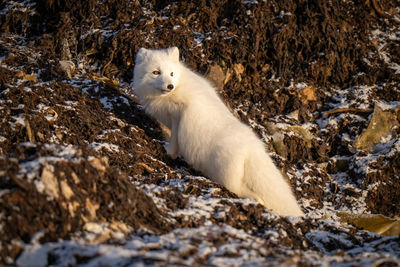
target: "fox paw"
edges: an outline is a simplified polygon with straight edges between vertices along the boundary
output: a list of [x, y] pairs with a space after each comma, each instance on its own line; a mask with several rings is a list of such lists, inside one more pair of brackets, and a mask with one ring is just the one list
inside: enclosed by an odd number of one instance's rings
[[167, 153], [172, 159], [176, 159], [178, 155], [178, 153], [174, 151], [174, 150], [169, 143], [168, 143], [164, 145], [164, 147]]

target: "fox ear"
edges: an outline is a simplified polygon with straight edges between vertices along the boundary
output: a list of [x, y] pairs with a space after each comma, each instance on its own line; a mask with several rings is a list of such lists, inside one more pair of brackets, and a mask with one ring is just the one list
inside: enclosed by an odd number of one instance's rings
[[138, 63], [142, 62], [146, 57], [148, 53], [149, 50], [148, 50], [144, 48], [140, 48], [136, 56], [135, 62]]
[[179, 61], [179, 49], [176, 47], [171, 47], [167, 49], [167, 54], [172, 58], [177, 61]]

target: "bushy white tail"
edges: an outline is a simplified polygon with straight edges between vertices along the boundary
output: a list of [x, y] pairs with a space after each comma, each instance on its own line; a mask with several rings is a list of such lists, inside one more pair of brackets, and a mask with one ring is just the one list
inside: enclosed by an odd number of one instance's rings
[[285, 180], [283, 176], [273, 163], [271, 158], [265, 153], [254, 153], [250, 155], [248, 160], [245, 161], [244, 176], [244, 184], [247, 185], [249, 197], [254, 198], [269, 209], [284, 216], [303, 216], [304, 214], [301, 210], [292, 192], [290, 187]]

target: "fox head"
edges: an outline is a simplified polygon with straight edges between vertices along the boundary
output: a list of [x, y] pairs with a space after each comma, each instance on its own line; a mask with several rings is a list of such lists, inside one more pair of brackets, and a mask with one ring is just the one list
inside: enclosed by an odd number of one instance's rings
[[177, 47], [172, 47], [167, 49], [155, 50], [140, 48], [136, 56], [134, 72], [133, 85], [135, 92], [140, 99], [147, 97], [155, 97], [169, 94], [177, 88], [180, 75], [179, 51]]

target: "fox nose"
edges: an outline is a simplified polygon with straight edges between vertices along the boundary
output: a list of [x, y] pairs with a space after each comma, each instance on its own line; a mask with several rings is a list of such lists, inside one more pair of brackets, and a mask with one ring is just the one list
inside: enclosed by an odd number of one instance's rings
[[166, 87], [170, 90], [174, 89], [174, 85], [172, 84], [170, 84]]

